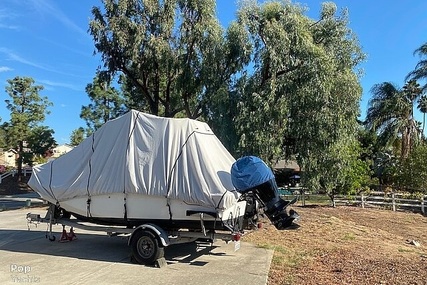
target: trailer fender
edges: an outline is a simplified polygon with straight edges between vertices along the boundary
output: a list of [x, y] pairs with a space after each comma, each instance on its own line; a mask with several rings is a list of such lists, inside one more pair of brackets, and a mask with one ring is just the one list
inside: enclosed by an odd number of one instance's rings
[[158, 236], [161, 243], [164, 247], [168, 246], [170, 243], [168, 236], [168, 234], [160, 227], [154, 224], [144, 224], [135, 228], [128, 240], [128, 245], [130, 245], [135, 232], [136, 232], [139, 230], [149, 230]]

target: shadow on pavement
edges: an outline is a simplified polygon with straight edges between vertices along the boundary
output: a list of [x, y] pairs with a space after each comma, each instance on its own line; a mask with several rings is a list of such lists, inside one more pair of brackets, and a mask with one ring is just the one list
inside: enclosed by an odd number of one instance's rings
[[[37, 254], [67, 257], [86, 260], [92, 260], [117, 263], [127, 263], [131, 264], [130, 252], [130, 248], [127, 243], [127, 237], [119, 236], [110, 237], [107, 235], [80, 233], [78, 229], [75, 230], [77, 236], [77, 240], [63, 243], [59, 242], [60, 233], [55, 232], [56, 241], [50, 241], [46, 237], [46, 231], [41, 230], [45, 225], [41, 224], [36, 229], [26, 230], [20, 230], [0, 229], [0, 252], [5, 251]], [[165, 259], [168, 264], [181, 263], [198, 266], [202, 266], [208, 263], [195, 260], [204, 255], [224, 256], [228, 254], [217, 250], [214, 254], [211, 250], [218, 249], [218, 246], [207, 244], [186, 243], [168, 246], [165, 250]]]

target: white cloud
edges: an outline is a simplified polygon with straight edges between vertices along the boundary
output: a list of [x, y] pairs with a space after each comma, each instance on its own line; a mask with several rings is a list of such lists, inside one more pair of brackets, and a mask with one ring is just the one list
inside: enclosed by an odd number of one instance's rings
[[[77, 77], [81, 77], [81, 75], [77, 75], [73, 74], [65, 73], [54, 68], [50, 66], [40, 64], [36, 62], [31, 61], [23, 57], [22, 57], [16, 53], [15, 52], [3, 47], [0, 47], [0, 53], [2, 53], [6, 55], [7, 56], [6, 60], [14, 61], [27, 65], [46, 71], [52, 72], [58, 74], [69, 76]], [[76, 90], [78, 89], [74, 89], [72, 90]]]
[[6, 66], [0, 66], [0, 72], [3, 72], [12, 71], [13, 69]]
[[16, 30], [16, 31], [20, 30], [20, 27], [18, 26], [13, 25], [9, 25], [1, 24], [0, 22], [0, 29], [5, 29]]
[[[87, 50], [83, 51], [80, 49], [76, 48], [72, 48], [71, 46], [63, 44], [61, 44], [56, 41], [41, 37], [40, 39], [46, 42], [50, 45], [56, 46], [62, 49], [63, 50], [67, 50], [72, 52], [81, 56], [90, 57], [94, 56], [92, 54], [92, 53], [85, 51]], [[93, 50], [92, 51], [93, 53]]]
[[74, 31], [86, 36], [88, 36], [87, 32], [76, 24], [61, 10], [55, 6], [54, 2], [47, 0], [31, 0], [31, 2], [34, 8], [41, 14], [47, 14], [52, 17], [56, 18], [58, 20], [65, 26]]
[[20, 27], [16, 25], [10, 24], [11, 22], [12, 19], [13, 21], [16, 17], [17, 19], [17, 14], [9, 10], [3, 8], [1, 9], [0, 10], [0, 29], [21, 30], [20, 29]]
[[51, 87], [61, 87], [69, 89], [76, 91], [82, 91], [82, 88], [79, 87], [75, 85], [66, 83], [59, 82], [55, 82], [50, 80], [37, 80], [37, 82], [41, 83], [41, 84], [50, 86]]
[[38, 68], [48, 71], [52, 71], [52, 70], [48, 68], [34, 62], [28, 60], [22, 57], [10, 50], [9, 49], [0, 47], [0, 53], [6, 54], [8, 58], [6, 59], [10, 60], [15, 61]]

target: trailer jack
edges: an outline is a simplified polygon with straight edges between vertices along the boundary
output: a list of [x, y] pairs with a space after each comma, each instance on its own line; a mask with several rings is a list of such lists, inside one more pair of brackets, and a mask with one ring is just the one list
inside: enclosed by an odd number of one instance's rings
[[73, 227], [70, 227], [70, 229], [69, 233], [66, 232], [65, 225], [62, 225], [63, 227], [62, 233], [60, 238], [59, 241], [60, 242], [67, 242], [72, 241], [77, 239], [77, 237], [74, 232]]

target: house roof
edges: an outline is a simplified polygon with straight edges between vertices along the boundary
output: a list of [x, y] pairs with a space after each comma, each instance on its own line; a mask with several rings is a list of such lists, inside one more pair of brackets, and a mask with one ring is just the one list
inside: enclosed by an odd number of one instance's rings
[[273, 165], [273, 169], [288, 169], [296, 171], [301, 171], [300, 167], [296, 161], [292, 160], [280, 160], [275, 164]]

